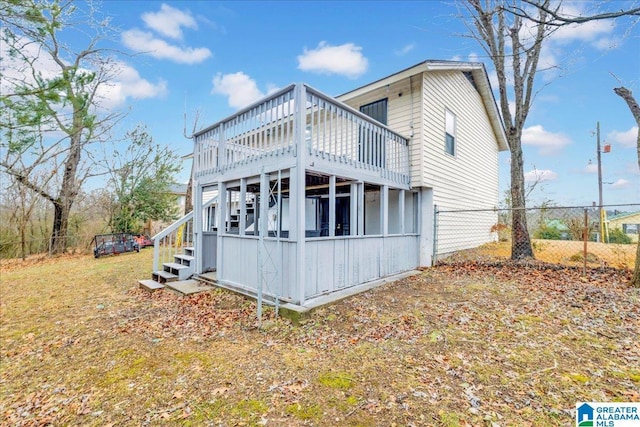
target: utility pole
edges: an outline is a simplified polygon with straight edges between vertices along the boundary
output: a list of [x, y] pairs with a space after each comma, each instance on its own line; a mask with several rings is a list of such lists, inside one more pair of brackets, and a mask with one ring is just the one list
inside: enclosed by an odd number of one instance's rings
[[[608, 243], [608, 228], [606, 222], [606, 213], [604, 209], [603, 196], [603, 188], [601, 160], [601, 153], [609, 153], [611, 150], [611, 145], [606, 143], [601, 148], [600, 133], [600, 124], [598, 121], [597, 126], [597, 153], [598, 175], [599, 203], [599, 212], [600, 216], [599, 223], [599, 241], [603, 243]], [[607, 184], [611, 184], [609, 181]]]

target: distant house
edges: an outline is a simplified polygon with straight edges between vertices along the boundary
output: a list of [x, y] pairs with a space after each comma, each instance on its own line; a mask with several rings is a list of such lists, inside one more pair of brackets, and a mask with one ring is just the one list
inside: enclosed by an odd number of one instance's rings
[[169, 189], [169, 193], [176, 197], [176, 206], [178, 207], [180, 215], [184, 214], [186, 201], [187, 184], [176, 184], [178, 183], [172, 185]]
[[[169, 187], [168, 192], [171, 195], [175, 197], [175, 212], [178, 217], [184, 215], [187, 189], [187, 184], [181, 184], [175, 183]], [[144, 225], [142, 233], [146, 235], [151, 236], [157, 233], [169, 225], [170, 225], [170, 222], [162, 221], [156, 221], [148, 220]]]
[[[545, 227], [548, 229], [558, 230], [557, 231], [559, 234], [559, 238], [563, 240], [568, 240], [570, 237], [570, 232], [569, 228], [562, 219], [552, 219], [545, 222]], [[557, 238], [556, 236], [552, 238]], [[545, 237], [548, 238], [550, 237]]]
[[633, 242], [638, 242], [638, 236], [640, 233], [640, 211], [636, 211], [638, 212], [624, 213], [615, 215], [608, 218], [608, 226], [609, 230], [619, 229], [631, 238]]
[[[434, 242], [434, 209], [494, 209], [499, 202], [498, 153], [508, 149], [505, 132], [484, 65], [476, 62], [426, 61], [334, 98], [304, 84], [293, 84], [194, 134], [193, 174], [194, 212], [156, 236], [175, 243], [170, 234], [189, 221], [190, 238], [185, 245], [187, 255], [179, 254], [162, 269], [181, 278], [216, 270], [218, 285], [249, 294], [301, 306], [315, 299], [423, 266], [430, 266], [435, 248], [439, 254], [480, 245], [496, 239], [490, 228], [497, 222], [497, 212], [488, 212], [461, 230], [461, 224], [439, 222], [443, 236], [454, 236]], [[161, 258], [155, 255], [154, 269], [160, 268]]]

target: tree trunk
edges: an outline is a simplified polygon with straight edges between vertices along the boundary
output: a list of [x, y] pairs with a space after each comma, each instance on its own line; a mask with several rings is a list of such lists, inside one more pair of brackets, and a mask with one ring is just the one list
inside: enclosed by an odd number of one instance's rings
[[187, 187], [185, 198], [185, 208], [184, 215], [188, 214], [189, 213], [193, 210], [193, 196], [192, 198], [193, 190], [193, 165], [192, 168], [191, 176], [188, 182]]
[[74, 112], [73, 124], [74, 132], [71, 134], [69, 154], [64, 164], [64, 173], [61, 185], [60, 195], [56, 203], [54, 203], [55, 210], [52, 234], [51, 254], [61, 254], [66, 252], [68, 244], [68, 223], [72, 206], [78, 193], [76, 178], [79, 164], [81, 159], [82, 141], [82, 133], [84, 129], [82, 122], [83, 110], [76, 109]]
[[54, 204], [54, 214], [50, 248], [50, 254], [60, 254], [65, 252], [67, 243], [66, 242], [66, 235], [68, 222], [63, 220], [64, 214], [62, 203], [58, 202]]
[[27, 247], [26, 236], [26, 227], [27, 225], [28, 224], [24, 223], [20, 225], [20, 235], [21, 243], [20, 241], [21, 247], [21, 258], [23, 261], [26, 260], [27, 252], [26, 245]]
[[627, 104], [639, 128], [637, 139], [637, 158], [639, 169], [640, 167], [640, 105], [636, 101], [631, 91], [623, 86], [618, 88], [614, 88], [614, 92], [619, 96], [623, 98]]
[[[640, 106], [636, 101], [631, 91], [623, 86], [618, 88], [614, 88], [614, 92], [626, 102], [639, 128], [637, 139], [637, 158], [639, 169], [640, 167]], [[640, 234], [636, 252], [636, 257], [634, 271], [631, 281], [632, 286], [640, 288]]]
[[[511, 260], [518, 260], [533, 257], [533, 253], [527, 223], [525, 199], [524, 176], [523, 167], [523, 155], [520, 144], [515, 143], [511, 143], [511, 183], [512, 215], [512, 243]], [[516, 138], [516, 136], [509, 135], [510, 138]]]
[[636, 250], [636, 259], [634, 271], [631, 280], [632, 287], [633, 286], [637, 288], [640, 288], [640, 235], [639, 237]]

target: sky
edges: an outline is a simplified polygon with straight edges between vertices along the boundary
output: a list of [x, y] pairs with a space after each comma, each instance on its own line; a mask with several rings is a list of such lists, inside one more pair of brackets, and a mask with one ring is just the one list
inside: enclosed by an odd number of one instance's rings
[[[478, 42], [471, 38], [453, 2], [427, 1], [340, 1], [227, 2], [205, 1], [129, 1], [107, 0], [100, 4], [101, 11], [119, 31], [108, 44], [119, 54], [121, 72], [104, 96], [104, 109], [128, 112], [115, 130], [123, 133], [143, 122], [157, 143], [169, 146], [182, 156], [192, 152], [193, 142], [183, 136], [186, 112], [187, 134], [192, 132], [194, 117], [199, 111], [198, 128], [209, 126], [275, 90], [294, 82], [303, 82], [327, 94], [338, 95], [426, 60], [484, 61], [493, 81], [496, 74]], [[595, 123], [600, 122], [602, 144], [611, 144], [611, 152], [602, 154], [604, 204], [640, 203], [640, 180], [635, 147], [638, 129], [626, 104], [612, 90], [623, 84], [640, 98], [640, 29], [623, 18], [615, 22], [601, 21], [556, 31], [541, 54], [541, 73], [537, 76], [536, 96], [523, 133], [524, 171], [528, 183], [538, 182], [530, 196], [530, 206], [549, 200], [559, 205], [586, 206], [598, 200]], [[509, 187], [509, 154], [499, 155], [501, 191]], [[577, 12], [593, 3], [582, 2], [567, 4]], [[187, 162], [178, 180], [187, 181], [190, 166]], [[73, 42], [83, 44], [83, 32], [76, 32]], [[492, 85], [498, 100], [497, 84]], [[614, 7], [626, 4], [619, 0]]]

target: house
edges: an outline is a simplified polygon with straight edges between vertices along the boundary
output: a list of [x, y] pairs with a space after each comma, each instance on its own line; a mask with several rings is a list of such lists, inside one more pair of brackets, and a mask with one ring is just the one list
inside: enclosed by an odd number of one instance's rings
[[[184, 215], [187, 189], [187, 184], [173, 183], [168, 189], [167, 194], [168, 194], [175, 198], [175, 204], [172, 210], [174, 215]], [[151, 236], [161, 231], [170, 224], [166, 221], [148, 219], [144, 225], [142, 231], [143, 235]]]
[[169, 189], [169, 193], [175, 197], [176, 201], [176, 207], [180, 213], [184, 213], [185, 209], [187, 189], [187, 184], [174, 183], [176, 184], [171, 185]]
[[[216, 284], [251, 295], [300, 306], [340, 291], [431, 264], [436, 245], [439, 254], [460, 247], [460, 241], [441, 240], [434, 243], [434, 209], [493, 209], [498, 203], [498, 153], [507, 149], [507, 140], [485, 68], [480, 62], [426, 61], [334, 98], [304, 84], [293, 84], [194, 134], [194, 211], [155, 237], [157, 243], [168, 240], [170, 262], [164, 262], [162, 248], [155, 248], [154, 267], [155, 280], [183, 279], [193, 274], [206, 279], [208, 271], [215, 270]], [[490, 212], [457, 233], [444, 232], [448, 236], [462, 236], [463, 247], [474, 247], [496, 238], [490, 227], [497, 222], [497, 213]], [[185, 241], [177, 243], [173, 233], [180, 227], [192, 227]], [[461, 225], [442, 221], [438, 226], [447, 229]], [[185, 253], [173, 255], [176, 246], [183, 246]]]
[[608, 218], [608, 229], [610, 230], [619, 229], [628, 236], [632, 239], [632, 242], [638, 242], [638, 236], [640, 233], [640, 211], [636, 211], [638, 212], [623, 213], [612, 216]]

